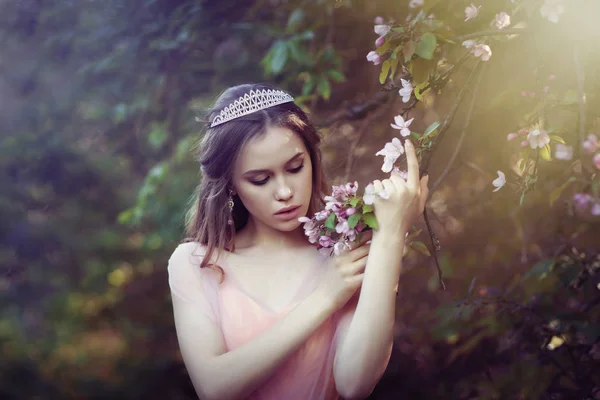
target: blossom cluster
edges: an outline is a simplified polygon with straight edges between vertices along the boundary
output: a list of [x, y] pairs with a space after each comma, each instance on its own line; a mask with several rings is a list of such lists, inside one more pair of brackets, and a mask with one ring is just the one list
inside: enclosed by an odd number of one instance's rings
[[367, 205], [367, 201], [373, 193], [366, 190], [363, 198], [357, 195], [358, 183], [354, 182], [332, 187], [332, 194], [324, 198], [326, 204], [324, 209], [316, 213], [312, 218], [301, 217], [297, 220], [303, 223], [304, 232], [310, 243], [316, 244], [320, 252], [329, 255], [333, 254], [338, 255], [351, 248], [351, 244], [357, 240], [360, 233], [378, 227], [373, 212], [372, 202]]

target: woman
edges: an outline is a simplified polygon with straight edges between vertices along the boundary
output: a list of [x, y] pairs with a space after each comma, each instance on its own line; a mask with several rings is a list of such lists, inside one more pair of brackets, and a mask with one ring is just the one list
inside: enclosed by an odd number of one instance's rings
[[379, 223], [379, 229], [362, 237], [361, 242], [339, 256], [329, 257], [321, 254], [306, 238], [298, 217], [314, 215], [323, 205], [322, 197], [329, 192], [321, 166], [318, 132], [288, 94], [263, 85], [241, 85], [229, 89], [220, 96], [208, 117], [211, 124], [200, 143], [198, 157], [201, 165], [202, 179], [195, 204], [188, 216], [187, 233], [191, 240], [178, 246], [169, 260], [168, 270], [177, 335], [183, 359], [197, 394], [203, 399], [311, 399], [364, 398], [370, 394], [386, 368], [392, 350], [397, 281], [399, 277], [405, 234], [415, 218], [422, 212], [427, 193], [427, 177], [419, 181], [418, 164], [414, 148], [407, 142], [408, 181], [396, 176], [373, 183], [376, 191], [386, 190], [390, 197], [374, 201], [374, 211]]

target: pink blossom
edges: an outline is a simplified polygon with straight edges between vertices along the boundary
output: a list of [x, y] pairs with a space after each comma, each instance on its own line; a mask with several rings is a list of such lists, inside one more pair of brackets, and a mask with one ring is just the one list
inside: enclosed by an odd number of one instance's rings
[[411, 82], [407, 80], [401, 78], [402, 89], [399, 90], [399, 95], [402, 96], [402, 100], [405, 104], [409, 101], [414, 88], [413, 87]]
[[383, 25], [384, 23], [384, 18], [380, 16], [376, 16], [374, 21], [375, 25]]
[[[386, 143], [384, 148], [376, 153], [376, 155], [384, 156], [384, 163], [382, 167], [382, 171], [387, 173], [391, 171], [396, 160], [404, 153], [404, 149], [402, 144], [398, 138], [393, 138], [391, 142]], [[411, 119], [409, 123], [413, 120]]]
[[548, 93], [550, 89], [550, 87], [548, 86], [544, 86], [544, 87], [543, 89], [544, 93]]
[[518, 138], [518, 134], [516, 133], [509, 133], [507, 136], [507, 141], [511, 141], [517, 138]]
[[476, 41], [471, 39], [470, 39], [462, 42], [462, 46], [463, 46], [468, 49], [471, 49], [476, 43]]
[[527, 138], [529, 142], [531, 149], [541, 148], [550, 143], [550, 138], [546, 131], [537, 129], [532, 131], [528, 134]]
[[390, 125], [392, 128], [400, 130], [400, 134], [404, 137], [406, 137], [410, 135], [410, 129], [408, 129], [408, 128], [414, 119], [415, 118], [411, 118], [410, 120], [405, 121], [402, 115], [398, 115], [394, 117], [394, 121], [395, 123]]
[[381, 37], [383, 37], [387, 35], [391, 30], [391, 26], [383, 24], [379, 25], [375, 25], [374, 28], [374, 32]]
[[333, 242], [332, 238], [328, 236], [325, 235], [321, 235], [319, 239], [319, 243], [322, 247], [326, 247], [327, 248], [332, 246]]
[[367, 55], [366, 57], [368, 61], [373, 63], [375, 65], [379, 65], [381, 62], [381, 57], [378, 53], [374, 51], [370, 51]]
[[337, 233], [345, 233], [350, 229], [347, 220], [342, 220], [336, 225], [335, 229]]
[[592, 153], [598, 148], [598, 138], [593, 134], [589, 134], [587, 139], [583, 142], [582, 146], [585, 151], [591, 154]]
[[382, 47], [385, 42], [385, 38], [382, 36], [377, 39], [376, 38], [375, 45], [377, 47]]
[[511, 21], [510, 16], [505, 12], [501, 12], [497, 14], [496, 14], [494, 22], [497, 28], [498, 29], [502, 29], [510, 25]]
[[354, 242], [355, 241], [357, 236], [357, 232], [353, 229], [349, 229], [346, 233], [345, 235], [345, 239], [350, 242]]
[[351, 248], [350, 244], [345, 241], [340, 241], [334, 244], [334, 253], [335, 255], [339, 255], [345, 251], [351, 249]]
[[498, 170], [497, 172], [498, 176], [499, 177], [494, 180], [493, 179], [492, 185], [497, 188], [492, 192], [496, 192], [499, 190], [504, 186], [506, 182], [505, 175], [502, 171]]
[[472, 2], [470, 5], [465, 8], [465, 22], [476, 17], [478, 15], [480, 7], [482, 6], [475, 6]]
[[573, 197], [573, 202], [576, 209], [580, 212], [585, 212], [590, 204], [592, 198], [589, 194], [583, 193], [575, 193]]
[[593, 158], [593, 162], [596, 168], [600, 170], [600, 153], [596, 153]]
[[559, 22], [559, 17], [564, 11], [564, 7], [562, 4], [562, 0], [545, 0], [544, 4], [540, 10], [541, 15], [549, 21], [555, 23]]
[[348, 196], [352, 196], [356, 195], [358, 188], [358, 182], [356, 181], [353, 183], [346, 183], [344, 187], [344, 189], [346, 193]]
[[600, 203], [594, 203], [591, 208], [591, 214], [594, 216], [600, 216]]
[[525, 140], [521, 142], [520, 145], [523, 148], [528, 146], [529, 145], [529, 141], [527, 140]]
[[519, 135], [527, 135], [529, 132], [529, 130], [525, 128], [521, 128], [518, 132]]
[[352, 207], [349, 208], [344, 211], [346, 211], [346, 215], [349, 216], [350, 216], [356, 213], [356, 208]]
[[555, 158], [559, 160], [571, 160], [573, 156], [573, 147], [569, 146], [559, 143], [557, 143], [555, 147]]
[[331, 212], [328, 210], [321, 210], [315, 214], [315, 219], [318, 221], [322, 221], [326, 220], [329, 216]]
[[524, 97], [528, 96], [527, 95], [527, 91], [523, 90], [521, 92], [521, 96]]

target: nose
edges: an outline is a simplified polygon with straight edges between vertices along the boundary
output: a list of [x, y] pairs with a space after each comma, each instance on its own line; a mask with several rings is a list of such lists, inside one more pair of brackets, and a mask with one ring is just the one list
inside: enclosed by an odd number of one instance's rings
[[284, 184], [280, 184], [277, 189], [276, 196], [276, 197], [278, 201], [286, 201], [292, 198], [293, 194], [292, 190], [288, 185]]

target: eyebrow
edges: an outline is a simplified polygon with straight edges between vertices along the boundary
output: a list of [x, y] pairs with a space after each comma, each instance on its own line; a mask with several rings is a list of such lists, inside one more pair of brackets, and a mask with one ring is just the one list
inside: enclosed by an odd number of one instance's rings
[[[266, 169], [257, 169], [255, 170], [251, 170], [247, 171], [242, 175], [245, 176], [255, 174], [263, 173], [267, 173], [270, 171]], [[288, 164], [304, 155], [304, 152], [300, 152], [296, 154], [285, 163], [286, 164]]]

